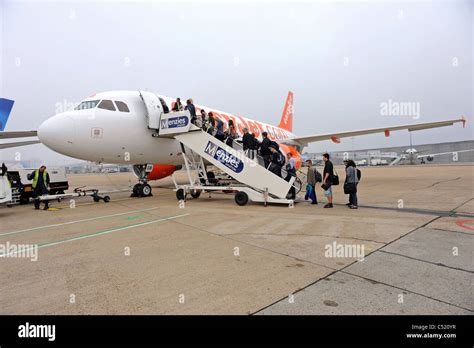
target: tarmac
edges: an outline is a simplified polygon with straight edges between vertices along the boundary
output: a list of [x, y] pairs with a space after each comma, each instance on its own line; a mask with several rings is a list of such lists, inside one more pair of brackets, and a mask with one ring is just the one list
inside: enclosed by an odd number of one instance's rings
[[[37, 245], [37, 261], [10, 252], [1, 258], [0, 314], [352, 314], [474, 314], [473, 284], [474, 184], [474, 165], [419, 165], [410, 166], [362, 168], [362, 180], [359, 186], [359, 210], [346, 208], [347, 196], [342, 193], [342, 186], [335, 187], [334, 209], [322, 209], [325, 202], [321, 188], [317, 192], [320, 205], [312, 205], [302, 199], [295, 206], [250, 204], [242, 207], [236, 205], [232, 194], [204, 193], [197, 199], [190, 198], [180, 207], [168, 178], [153, 183], [153, 197], [131, 198], [128, 190], [137, 180], [131, 173], [69, 175], [70, 187], [86, 186], [112, 192], [110, 203], [94, 202], [88, 197], [52, 202], [53, 211], [34, 210], [32, 204], [0, 209], [0, 245]], [[336, 167], [342, 179], [343, 167]]]

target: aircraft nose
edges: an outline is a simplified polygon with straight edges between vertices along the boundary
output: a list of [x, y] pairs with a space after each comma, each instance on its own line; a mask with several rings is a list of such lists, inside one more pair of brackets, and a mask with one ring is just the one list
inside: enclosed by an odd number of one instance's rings
[[74, 122], [73, 118], [68, 115], [63, 114], [59, 114], [48, 119], [41, 124], [37, 131], [38, 137], [43, 144], [52, 149], [56, 151], [61, 153], [63, 149], [66, 149], [74, 144], [74, 134], [75, 136]]

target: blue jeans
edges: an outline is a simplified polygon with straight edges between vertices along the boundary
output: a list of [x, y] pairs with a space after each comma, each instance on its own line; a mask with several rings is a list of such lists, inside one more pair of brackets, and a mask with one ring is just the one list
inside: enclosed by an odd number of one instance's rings
[[308, 184], [307, 187], [306, 196], [305, 194], [305, 199], [306, 201], [309, 197], [311, 199], [312, 203], [317, 203], [317, 198], [315, 188], [316, 187]]
[[358, 204], [357, 193], [350, 193], [349, 196], [349, 203], [352, 205], [357, 206]]

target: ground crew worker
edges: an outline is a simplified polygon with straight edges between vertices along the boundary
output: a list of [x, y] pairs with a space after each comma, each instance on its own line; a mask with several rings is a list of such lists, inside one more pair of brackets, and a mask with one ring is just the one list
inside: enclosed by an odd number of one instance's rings
[[[44, 194], [48, 194], [48, 188], [50, 181], [49, 175], [46, 170], [46, 166], [42, 165], [39, 169], [34, 171], [27, 176], [28, 180], [33, 180], [32, 184], [33, 192], [34, 203], [35, 209], [40, 209], [40, 201], [39, 196]], [[44, 201], [45, 205], [44, 210], [47, 210], [49, 207], [49, 201]]]

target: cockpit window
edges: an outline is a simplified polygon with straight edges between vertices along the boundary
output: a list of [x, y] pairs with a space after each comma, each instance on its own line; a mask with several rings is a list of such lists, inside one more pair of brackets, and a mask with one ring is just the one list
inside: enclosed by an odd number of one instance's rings
[[112, 101], [110, 100], [102, 100], [98, 106], [98, 108], [99, 108], [112, 111], [116, 111], [115, 107]]
[[115, 101], [115, 103], [119, 111], [124, 112], [130, 112], [129, 108], [128, 108], [127, 104], [121, 101]]
[[90, 109], [95, 108], [99, 102], [99, 100], [92, 100], [88, 101], [84, 101], [82, 102], [73, 109], [78, 110]]

